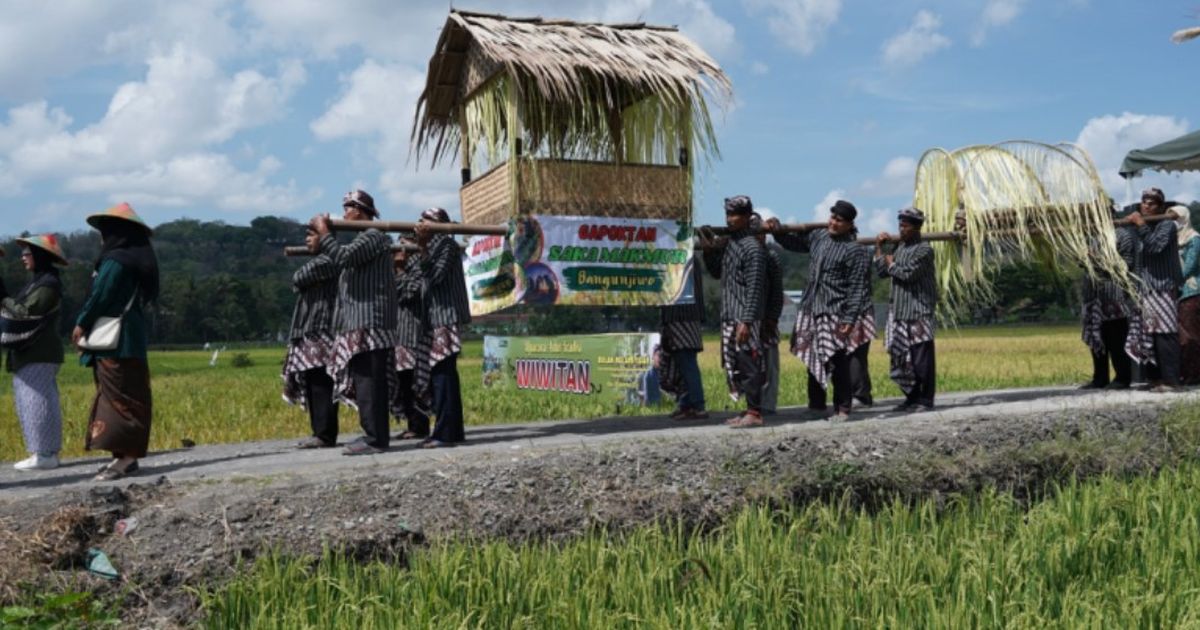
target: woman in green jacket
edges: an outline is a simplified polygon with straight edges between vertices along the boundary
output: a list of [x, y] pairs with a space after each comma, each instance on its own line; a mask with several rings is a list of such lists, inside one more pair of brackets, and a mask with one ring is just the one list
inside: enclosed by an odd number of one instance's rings
[[159, 279], [157, 260], [149, 239], [152, 231], [128, 204], [124, 203], [87, 218], [88, 223], [100, 231], [102, 238], [101, 253], [96, 263], [90, 292], [77, 319], [71, 340], [76, 344], [89, 333], [100, 317], [121, 317], [120, 335], [115, 349], [107, 350], [81, 350], [81, 364], [93, 368], [96, 394], [91, 411], [85, 445], [88, 450], [98, 449], [111, 451], [114, 459], [100, 471], [97, 480], [116, 480], [136, 471], [139, 459], [147, 455], [152, 415], [152, 400], [147, 355], [147, 331], [143, 305], [158, 299]]
[[31, 280], [16, 296], [3, 295], [0, 304], [8, 315], [36, 325], [36, 332], [26, 340], [7, 347], [6, 358], [7, 370], [13, 374], [13, 392], [16, 411], [22, 427], [26, 449], [30, 457], [15, 464], [14, 468], [23, 471], [51, 469], [58, 467], [62, 440], [62, 418], [57, 376], [64, 359], [63, 345], [59, 333], [61, 315], [62, 285], [56, 265], [67, 265], [65, 258], [55, 236], [48, 234], [17, 239], [22, 248], [21, 258], [23, 265], [33, 275]]

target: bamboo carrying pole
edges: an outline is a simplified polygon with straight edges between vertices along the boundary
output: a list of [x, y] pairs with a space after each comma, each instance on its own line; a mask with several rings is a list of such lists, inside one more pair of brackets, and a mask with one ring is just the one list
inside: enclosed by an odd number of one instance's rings
[[[305, 246], [284, 246], [284, 255], [290, 257], [310, 256], [314, 254]], [[415, 252], [419, 251], [419, 246], [408, 244], [394, 244], [391, 248], [393, 252], [406, 251], [411, 252]]]
[[[338, 219], [331, 219], [330, 223], [333, 230], [354, 231], [364, 231], [370, 229], [375, 229], [385, 232], [392, 232], [413, 233], [418, 224], [414, 222], [390, 221], [357, 221]], [[465, 235], [506, 235], [508, 231], [506, 225], [485, 225], [454, 223], [444, 223], [426, 222], [429, 232], [435, 233]]]

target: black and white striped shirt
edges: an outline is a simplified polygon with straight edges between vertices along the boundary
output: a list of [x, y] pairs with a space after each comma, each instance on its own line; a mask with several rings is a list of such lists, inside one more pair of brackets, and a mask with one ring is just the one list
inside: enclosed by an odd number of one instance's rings
[[856, 243], [856, 231], [834, 238], [827, 229], [819, 229], [806, 233], [783, 233], [774, 235], [777, 243], [791, 251], [811, 253], [807, 285], [798, 310], [815, 315], [834, 315], [840, 324], [852, 324], [861, 316], [870, 300], [864, 300], [863, 284], [869, 271], [869, 255], [863, 256], [864, 246]]
[[327, 255], [321, 254], [309, 260], [292, 275], [293, 290], [297, 295], [289, 336], [293, 340], [298, 340], [306, 336], [333, 332], [333, 317], [337, 295], [339, 269]]
[[425, 299], [426, 292], [424, 279], [416, 256], [410, 256], [406, 268], [396, 274], [396, 287], [398, 306], [398, 332], [397, 345], [408, 348], [415, 348], [425, 335], [426, 330], [424, 323], [427, 309]]
[[1140, 276], [1147, 288], [1157, 291], [1178, 291], [1183, 282], [1181, 261], [1178, 253], [1177, 234], [1177, 226], [1174, 220], [1165, 220], [1154, 224], [1148, 224], [1138, 229], [1142, 247], [1142, 255]]
[[334, 317], [335, 332], [342, 333], [360, 330], [394, 331], [397, 327], [397, 308], [391, 248], [391, 240], [383, 233], [373, 228], [358, 234], [353, 241], [344, 245], [339, 243], [332, 234], [327, 234], [320, 239], [320, 252], [327, 255], [339, 269], [338, 294]]
[[935, 312], [937, 299], [937, 290], [933, 249], [926, 241], [918, 240], [912, 243], [902, 242], [896, 248], [891, 266], [886, 264], [886, 259], [881, 256], [875, 258], [875, 265], [880, 277], [890, 277], [892, 281], [890, 302], [893, 319], [904, 321], [919, 320], [931, 318]]
[[[1101, 273], [1100, 277], [1094, 278], [1085, 274], [1082, 281], [1082, 299], [1085, 303], [1094, 300], [1099, 300], [1103, 302], [1120, 302], [1125, 300], [1129, 297], [1119, 285], [1105, 274]], [[1128, 270], [1137, 275], [1139, 269], [1138, 262], [1140, 255], [1140, 240], [1137, 233], [1137, 228], [1133, 226], [1119, 226], [1115, 231], [1117, 250]]]
[[462, 258], [462, 250], [452, 237], [444, 234], [437, 234], [432, 237], [427, 247], [427, 251], [421, 258], [421, 268], [426, 281], [428, 317], [428, 327], [433, 328], [468, 323], [471, 319]]
[[709, 251], [704, 253], [704, 262], [712, 276], [721, 280], [721, 297], [720, 314], [722, 322], [738, 322], [751, 323], [761, 321], [765, 313], [766, 303], [763, 293], [766, 272], [765, 249], [754, 237], [744, 231], [731, 234], [723, 251]]
[[864, 274], [863, 282], [861, 288], [862, 293], [861, 300], [863, 307], [862, 316], [874, 314], [873, 290], [874, 288], [875, 270], [872, 262], [873, 252], [869, 246], [860, 246], [860, 254], [864, 259], [861, 264]]
[[765, 291], [766, 305], [764, 319], [766, 321], [778, 323], [784, 306], [783, 269], [783, 264], [778, 252], [769, 247], [765, 247], [766, 261], [766, 278]]

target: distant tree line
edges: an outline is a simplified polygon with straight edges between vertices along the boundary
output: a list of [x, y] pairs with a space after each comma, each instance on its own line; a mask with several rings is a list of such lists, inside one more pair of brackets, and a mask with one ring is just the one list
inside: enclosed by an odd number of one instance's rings
[[[183, 219], [156, 226], [153, 241], [160, 263], [163, 290], [157, 304], [149, 310], [151, 342], [157, 344], [198, 344], [206, 342], [281, 342], [289, 326], [294, 299], [289, 279], [302, 260], [283, 257], [282, 246], [303, 243], [304, 224], [291, 219], [267, 216], [254, 219], [248, 227]], [[964, 314], [962, 323], [989, 321], [1059, 321], [1073, 318], [1078, 308], [1078, 269], [1050, 270], [1029, 263], [1006, 267], [996, 275], [996, 304], [980, 305], [976, 313]], [[632, 308], [518, 307], [497, 323], [481, 323], [476, 329], [483, 332], [523, 333], [543, 335], [657, 329], [658, 311], [654, 307]], [[100, 245], [99, 233], [91, 229], [58, 235], [71, 264], [61, 271], [65, 290], [61, 333], [66, 337], [85, 298]], [[18, 255], [20, 249], [11, 237], [2, 241], [7, 254], [0, 262], [0, 276], [13, 294], [29, 280]], [[779, 250], [785, 267], [785, 289], [802, 289], [807, 275], [808, 256]], [[706, 274], [704, 292], [708, 329], [716, 330], [719, 323], [719, 282]], [[874, 301], [887, 302], [888, 284], [880, 280], [875, 286]], [[1192, 203], [1192, 222], [1200, 221], [1200, 203]]]

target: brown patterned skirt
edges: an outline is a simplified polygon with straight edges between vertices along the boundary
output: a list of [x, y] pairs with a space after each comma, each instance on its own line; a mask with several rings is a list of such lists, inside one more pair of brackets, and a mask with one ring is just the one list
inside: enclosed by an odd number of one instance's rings
[[93, 365], [96, 393], [90, 415], [85, 445], [86, 450], [107, 450], [118, 456], [143, 457], [147, 454], [152, 420], [152, 399], [147, 359], [123, 358], [96, 358]]
[[1184, 384], [1189, 385], [1200, 384], [1200, 297], [1190, 297], [1179, 302], [1179, 321], [1181, 352], [1181, 379]]

